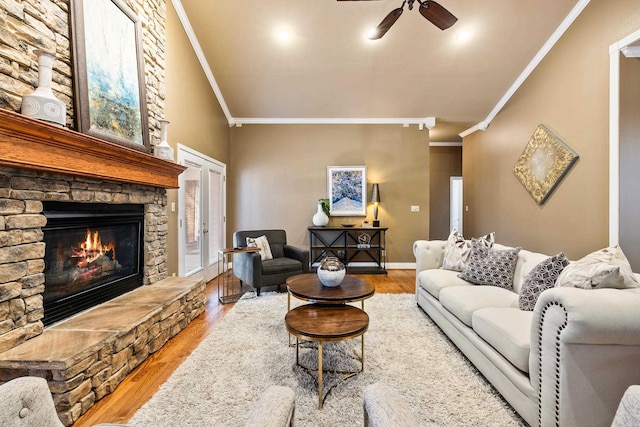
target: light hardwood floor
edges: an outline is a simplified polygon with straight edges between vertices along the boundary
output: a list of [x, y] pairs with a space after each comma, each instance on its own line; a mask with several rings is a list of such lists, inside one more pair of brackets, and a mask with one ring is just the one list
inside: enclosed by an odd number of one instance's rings
[[[218, 302], [217, 288], [215, 279], [207, 284], [207, 294], [208, 300], [205, 313], [193, 320], [191, 324], [150, 357], [137, 368], [119, 385], [115, 391], [99, 401], [75, 423], [74, 427], [92, 426], [99, 423], [126, 423], [134, 414], [159, 388], [171, 375], [199, 344], [222, 317], [232, 308], [233, 304], [222, 304]], [[415, 270], [389, 270], [387, 275], [362, 275], [375, 284], [377, 293], [415, 293]]]

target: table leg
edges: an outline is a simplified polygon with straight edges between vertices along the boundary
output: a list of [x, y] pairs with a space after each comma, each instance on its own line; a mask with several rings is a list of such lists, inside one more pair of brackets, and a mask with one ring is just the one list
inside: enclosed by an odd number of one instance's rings
[[299, 339], [300, 338], [296, 337], [296, 365], [299, 365]]
[[364, 339], [364, 334], [362, 334], [362, 340], [361, 363], [361, 371], [364, 371], [364, 362], [365, 356]]
[[318, 341], [318, 400], [318, 408], [322, 410], [323, 404], [323, 380], [322, 376], [323, 372], [322, 357], [322, 341]]

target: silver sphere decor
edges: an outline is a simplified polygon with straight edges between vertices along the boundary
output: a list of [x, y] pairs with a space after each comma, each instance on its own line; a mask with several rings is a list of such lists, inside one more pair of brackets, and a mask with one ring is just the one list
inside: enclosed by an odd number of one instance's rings
[[318, 268], [317, 273], [319, 279], [323, 286], [328, 287], [338, 287], [342, 282], [346, 273], [345, 265], [336, 257], [326, 257]]

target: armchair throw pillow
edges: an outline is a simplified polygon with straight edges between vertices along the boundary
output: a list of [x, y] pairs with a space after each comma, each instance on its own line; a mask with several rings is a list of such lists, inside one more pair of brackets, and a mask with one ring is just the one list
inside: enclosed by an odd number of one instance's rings
[[564, 253], [561, 252], [556, 255], [548, 258], [537, 265], [525, 276], [522, 286], [521, 292], [519, 296], [519, 309], [525, 311], [533, 311], [538, 298], [544, 290], [554, 287], [557, 279], [569, 262]]
[[495, 286], [507, 289], [511, 289], [513, 285], [513, 277], [518, 256], [521, 249], [520, 247], [502, 250], [496, 250], [492, 247], [488, 248], [478, 239], [473, 238], [471, 243], [472, 247], [467, 267], [457, 277], [475, 284]]
[[256, 238], [248, 237], [247, 236], [246, 241], [247, 247], [254, 248], [258, 248], [262, 261], [266, 260], [273, 259], [273, 257], [267, 237], [264, 235]]

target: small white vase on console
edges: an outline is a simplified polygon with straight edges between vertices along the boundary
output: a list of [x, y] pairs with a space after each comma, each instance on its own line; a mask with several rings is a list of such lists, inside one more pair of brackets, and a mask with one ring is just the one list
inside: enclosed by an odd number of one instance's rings
[[57, 55], [43, 50], [36, 50], [35, 52], [38, 56], [38, 81], [38, 86], [33, 93], [23, 97], [21, 109], [21, 113], [26, 116], [50, 122], [62, 126], [66, 124], [66, 105], [55, 97], [51, 88], [52, 80], [52, 65]]
[[312, 223], [316, 226], [318, 227], [322, 227], [326, 226], [329, 222], [329, 218], [324, 212], [322, 208], [322, 204], [318, 202], [317, 213], [313, 215], [312, 219]]

